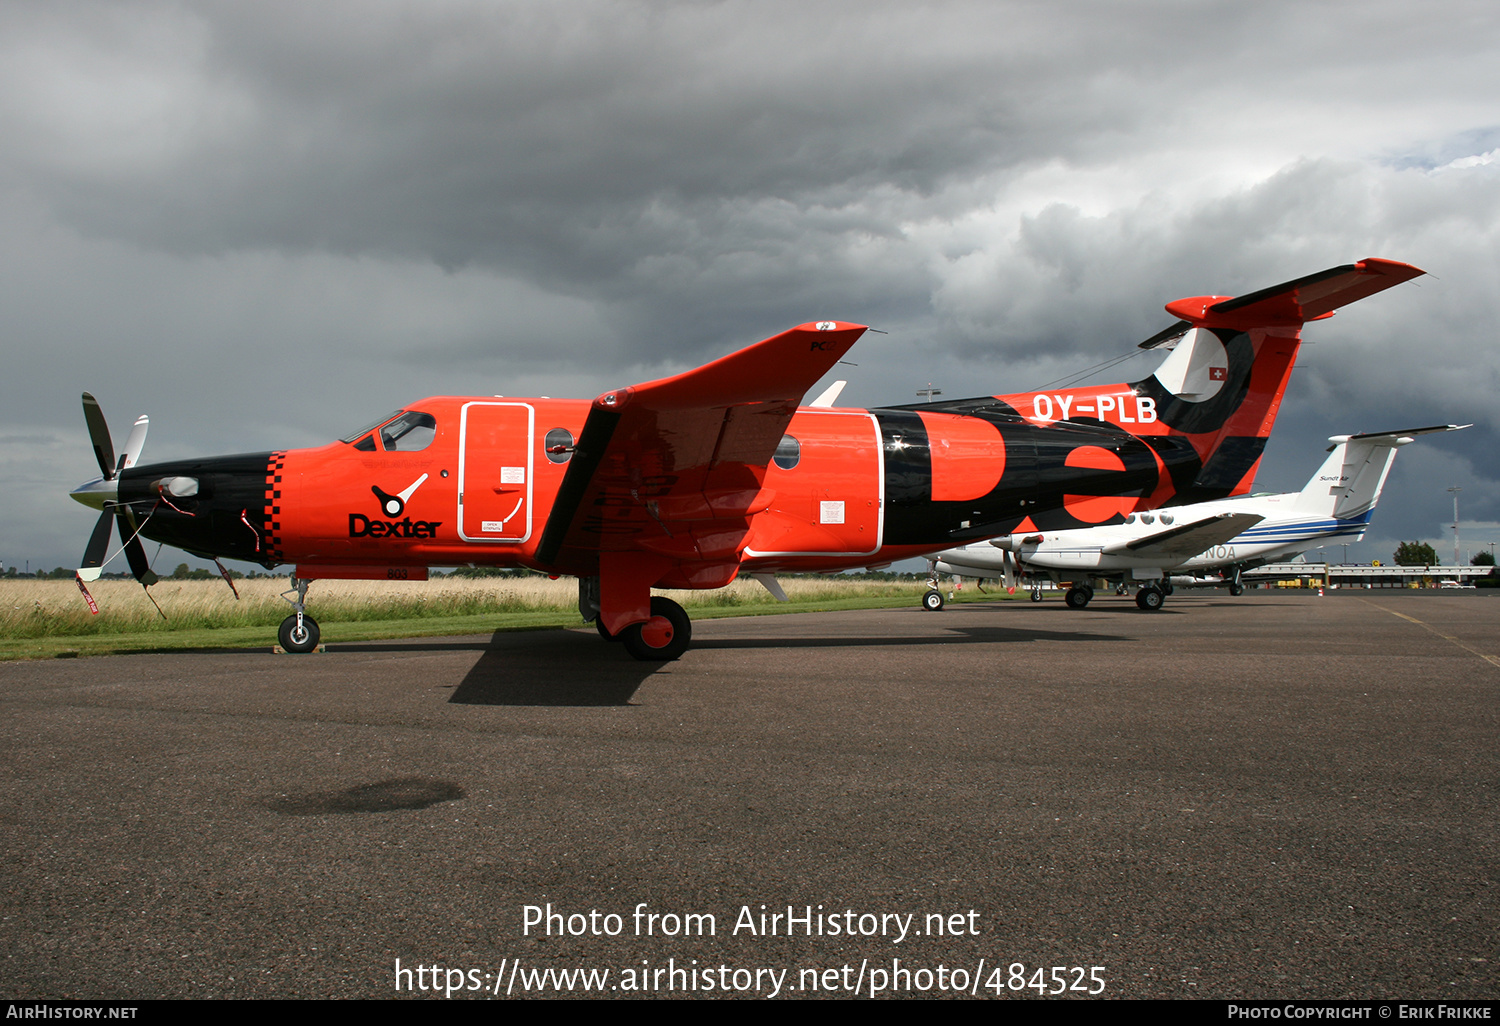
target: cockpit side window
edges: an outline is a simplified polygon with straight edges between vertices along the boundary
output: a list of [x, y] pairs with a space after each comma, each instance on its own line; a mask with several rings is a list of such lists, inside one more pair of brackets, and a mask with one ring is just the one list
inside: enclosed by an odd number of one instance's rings
[[379, 433], [383, 447], [388, 451], [414, 452], [423, 450], [429, 446], [435, 437], [436, 421], [431, 415], [416, 411], [408, 411], [380, 429]]

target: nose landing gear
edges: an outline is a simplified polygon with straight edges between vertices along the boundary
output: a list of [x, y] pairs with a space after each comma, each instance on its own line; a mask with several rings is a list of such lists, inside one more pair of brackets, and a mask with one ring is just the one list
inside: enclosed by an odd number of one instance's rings
[[[320, 630], [315, 620], [305, 612], [305, 598], [310, 582], [293, 577], [291, 581], [292, 587], [281, 596], [292, 605], [295, 611], [282, 622], [277, 634], [281, 646], [287, 653], [306, 654], [317, 650], [320, 640]], [[297, 596], [295, 600], [285, 597], [294, 591]]]

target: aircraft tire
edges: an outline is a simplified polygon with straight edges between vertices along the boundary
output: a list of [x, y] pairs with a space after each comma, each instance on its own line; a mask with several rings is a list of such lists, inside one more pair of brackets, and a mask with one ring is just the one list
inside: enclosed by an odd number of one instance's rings
[[1230, 583], [1229, 590], [1231, 596], [1237, 597], [1243, 594], [1245, 589], [1244, 585], [1238, 582]]
[[1165, 598], [1162, 590], [1154, 586], [1140, 588], [1136, 596], [1136, 604], [1140, 609], [1153, 612], [1161, 609]]
[[1035, 603], [1039, 603], [1043, 601], [1043, 597], [1040, 590], [1031, 590], [1031, 601]]
[[297, 631], [297, 618], [295, 614], [287, 617], [280, 626], [278, 633], [279, 642], [284, 651], [295, 654], [311, 653], [317, 649], [320, 639], [320, 630], [315, 620], [304, 613], [302, 619], [302, 631]]
[[610, 633], [604, 625], [602, 621], [602, 616], [596, 616], [594, 623], [597, 631], [601, 638], [608, 642], [619, 642], [621, 639], [620, 635]]
[[1065, 602], [1068, 607], [1074, 609], [1082, 609], [1086, 607], [1093, 596], [1092, 589], [1076, 586], [1069, 589], [1065, 596]]
[[660, 616], [671, 622], [672, 631], [670, 639], [661, 647], [654, 647], [643, 637], [642, 624], [633, 624], [621, 631], [618, 636], [632, 656], [641, 661], [668, 661], [678, 659], [689, 646], [691, 639], [691, 622], [689, 616], [678, 603], [665, 597], [653, 596], [650, 603], [650, 610], [653, 617]]
[[944, 607], [944, 599], [940, 591], [934, 590], [929, 590], [924, 595], [922, 599], [922, 605], [925, 610], [930, 611], [941, 611]]

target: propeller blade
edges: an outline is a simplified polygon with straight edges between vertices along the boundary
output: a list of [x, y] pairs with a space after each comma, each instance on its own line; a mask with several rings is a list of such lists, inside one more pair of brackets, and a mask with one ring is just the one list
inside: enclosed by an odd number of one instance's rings
[[111, 524], [114, 517], [112, 511], [106, 511], [99, 518], [89, 540], [80, 566], [77, 572], [80, 579], [86, 581], [97, 580], [102, 572], [101, 568], [108, 545]]
[[148, 587], [158, 582], [159, 578], [151, 569], [143, 547], [137, 534], [133, 517], [127, 507], [121, 507], [118, 513], [118, 523], [121, 539], [124, 544], [126, 556], [133, 575], [143, 586]]
[[117, 473], [136, 465], [142, 452], [149, 424], [149, 418], [143, 414], [136, 421], [127, 439], [124, 451], [121, 455], [116, 469]]
[[112, 480], [116, 473], [116, 465], [115, 454], [107, 423], [98, 402], [91, 393], [84, 392], [82, 396], [83, 410], [89, 433], [104, 480]]
[[1008, 588], [1014, 589], [1016, 585], [1015, 566], [1011, 552], [1007, 550], [1001, 550], [1003, 574], [1003, 583]]

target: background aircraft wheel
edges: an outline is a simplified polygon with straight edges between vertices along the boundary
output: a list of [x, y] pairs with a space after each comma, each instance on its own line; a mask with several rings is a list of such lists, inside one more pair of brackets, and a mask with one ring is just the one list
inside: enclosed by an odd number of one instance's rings
[[665, 628], [652, 622], [631, 625], [618, 634], [631, 656], [644, 661], [664, 661], [677, 659], [688, 648], [691, 638], [691, 623], [688, 615], [678, 603], [664, 597], [652, 596], [650, 606], [653, 619], [662, 618], [669, 622]]
[[1033, 590], [1031, 593], [1031, 602], [1039, 603], [1043, 601], [1043, 596], [1040, 590]]
[[1243, 594], [1245, 589], [1243, 584], [1236, 582], [1229, 585], [1229, 591], [1231, 595], [1237, 597]]
[[1074, 609], [1081, 609], [1087, 606], [1092, 597], [1092, 589], [1081, 587], [1071, 587], [1065, 595], [1065, 602], [1068, 607]]
[[320, 641], [320, 630], [315, 620], [304, 613], [302, 617], [302, 627], [300, 632], [297, 627], [297, 618], [295, 614], [287, 617], [281, 624], [278, 634], [281, 647], [288, 653], [304, 654], [315, 651]]
[[621, 640], [619, 635], [611, 634], [602, 622], [602, 616], [597, 616], [594, 622], [598, 633], [605, 641], [612, 642], [617, 642]]
[[922, 602], [923, 608], [928, 611], [941, 611], [944, 606], [944, 599], [940, 591], [934, 590], [930, 590], [923, 595]]
[[1141, 610], [1154, 611], [1161, 609], [1164, 602], [1164, 595], [1160, 588], [1149, 586], [1140, 589], [1136, 596], [1136, 603]]

